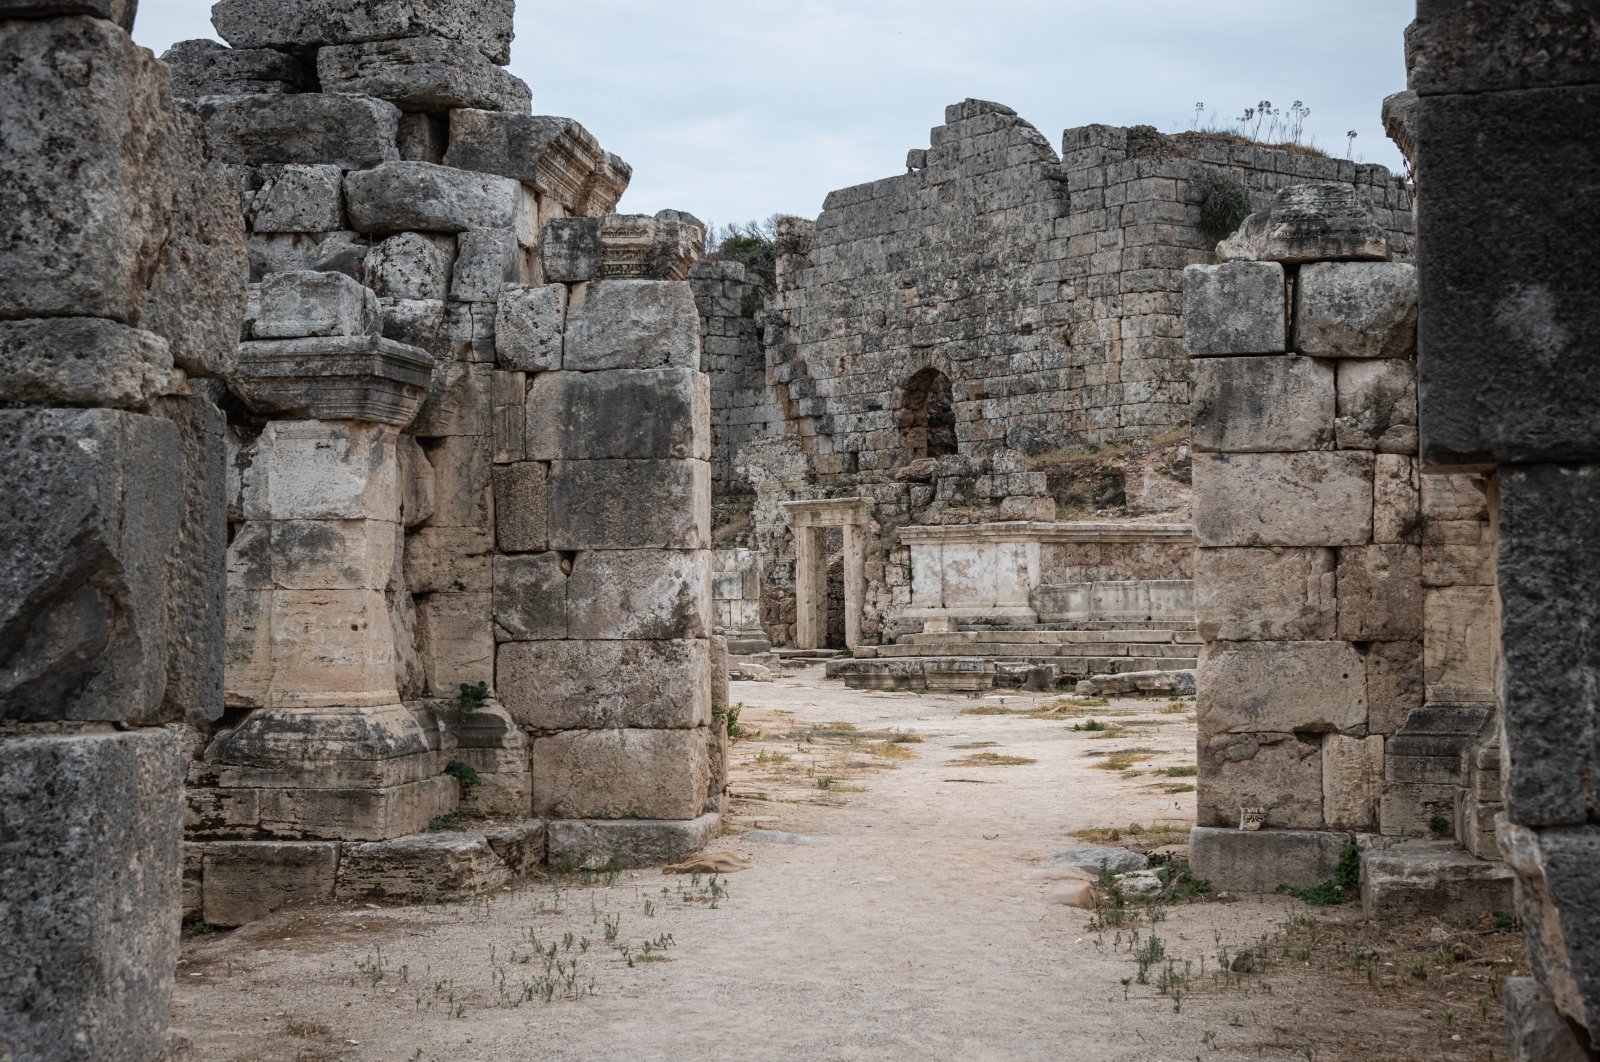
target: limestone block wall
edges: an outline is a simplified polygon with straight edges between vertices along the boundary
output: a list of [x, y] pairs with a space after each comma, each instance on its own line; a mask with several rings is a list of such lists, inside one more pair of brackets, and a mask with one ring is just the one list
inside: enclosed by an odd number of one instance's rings
[[[1283, 841], [1272, 868], [1290, 885], [1325, 878], [1329, 859], [1356, 833], [1408, 838], [1453, 835], [1457, 803], [1493, 730], [1493, 684], [1488, 665], [1494, 563], [1483, 480], [1467, 475], [1436, 479], [1418, 475], [1415, 363], [1417, 300], [1414, 266], [1385, 260], [1381, 224], [1345, 188], [1327, 185], [1290, 187], [1222, 249], [1245, 258], [1185, 271], [1185, 339], [1195, 358], [1193, 417], [1196, 611], [1204, 646], [1198, 677], [1200, 722], [1197, 858], [1217, 880], [1240, 887], [1259, 872], [1258, 845]], [[1302, 831], [1337, 831], [1338, 840], [1305, 835]], [[1263, 831], [1259, 838], [1240, 832], [1241, 822]]]
[[1151, 129], [1087, 126], [1066, 131], [1061, 155], [1031, 126], [1003, 105], [970, 99], [948, 109], [928, 148], [911, 151], [906, 174], [831, 193], [814, 225], [790, 222], [780, 231], [778, 288], [764, 338], [772, 387], [787, 430], [802, 442], [821, 476], [888, 469], [928, 454], [927, 421], [948, 402], [956, 450], [975, 454], [1003, 446], [1035, 454], [1082, 442], [1159, 437], [1189, 423], [1190, 380], [1181, 322], [1182, 269], [1211, 260], [1213, 243], [1200, 232], [1201, 176], [1224, 173], [1243, 181], [1260, 207], [1281, 187], [1310, 180], [1338, 182], [1372, 201], [1398, 261], [1409, 258], [1412, 226], [1409, 192], [1383, 169], [1195, 135], [1164, 136]]
[[1493, 656], [1500, 711], [1501, 846], [1514, 872], [1533, 977], [1509, 980], [1505, 989], [1509, 1057], [1516, 1060], [1600, 1058], [1600, 839], [1595, 696], [1600, 661], [1593, 638], [1600, 580], [1600, 433], [1594, 412], [1600, 401], [1600, 320], [1592, 294], [1598, 248], [1590, 177], [1600, 165], [1594, 102], [1600, 71], [1600, 21], [1591, 5], [1513, 1], [1490, 11], [1472, 6], [1422, 0], [1410, 33], [1411, 87], [1417, 95], [1416, 160], [1420, 174], [1422, 452], [1426, 472], [1489, 474], [1497, 484], [1489, 499], [1499, 563], [1488, 594], [1498, 597], [1498, 614], [1481, 641]]
[[703, 369], [711, 380], [712, 488], [718, 496], [750, 493], [751, 487], [738, 477], [735, 466], [737, 451], [751, 440], [781, 434], [784, 423], [767, 385], [765, 354], [757, 318], [770, 296], [769, 285], [740, 262], [708, 259], [695, 264], [689, 277], [701, 319]]
[[182, 808], [181, 735], [218, 717], [223, 711], [223, 418], [217, 407], [244, 307], [244, 240], [238, 204], [201, 131], [173, 106], [169, 73], [130, 37], [134, 4], [39, 3], [0, 11], [0, 143], [0, 395], [0, 462], [7, 501], [0, 539], [0, 933], [0, 1056], [44, 1059], [157, 1058], [165, 1049], [171, 984], [178, 955]]

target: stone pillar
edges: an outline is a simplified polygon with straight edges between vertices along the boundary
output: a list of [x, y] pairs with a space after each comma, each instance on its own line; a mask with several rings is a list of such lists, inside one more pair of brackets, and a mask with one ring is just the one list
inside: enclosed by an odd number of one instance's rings
[[1508, 1055], [1517, 1062], [1600, 1058], [1600, 773], [1595, 690], [1600, 683], [1600, 518], [1600, 312], [1593, 289], [1599, 243], [1590, 177], [1600, 166], [1594, 85], [1600, 76], [1600, 18], [1591, 5], [1518, 0], [1487, 9], [1435, 0], [1420, 0], [1408, 41], [1412, 55], [1411, 88], [1418, 94], [1419, 262], [1422, 301], [1420, 367], [1423, 471], [1451, 476], [1485, 471], [1496, 478], [1498, 624], [1488, 624], [1476, 653], [1493, 655], [1500, 701], [1500, 845], [1513, 869], [1533, 977], [1506, 983]]
[[862, 611], [866, 592], [865, 569], [865, 546], [862, 527], [854, 524], [846, 524], [843, 529], [843, 551], [845, 610], [845, 642], [847, 648], [853, 650], [861, 644]]
[[[1196, 620], [1205, 643], [1198, 675], [1200, 730], [1199, 813], [1193, 848], [1198, 871], [1228, 888], [1305, 887], [1330, 877], [1342, 849], [1360, 834], [1381, 847], [1392, 838], [1432, 838], [1443, 847], [1412, 850], [1473, 884], [1453, 894], [1457, 911], [1502, 902], [1507, 874], [1457, 854], [1451, 840], [1464, 759], [1494, 714], [1485, 635], [1492, 614], [1485, 586], [1487, 508], [1481, 486], [1469, 478], [1425, 488], [1417, 475], [1416, 286], [1414, 266], [1390, 262], [1372, 208], [1339, 186], [1297, 186], [1280, 193], [1272, 210], [1253, 216], [1220, 250], [1235, 260], [1185, 271], [1185, 336], [1196, 361], [1193, 411]], [[1396, 874], [1383, 862], [1369, 866], [1368, 913], [1391, 914], [1444, 901], [1426, 889], [1439, 875]]]
[[861, 641], [862, 608], [865, 597], [865, 543], [863, 538], [870, 515], [870, 502], [863, 498], [833, 498], [779, 503], [793, 530], [796, 548], [796, 646], [803, 649], [822, 648], [826, 638], [827, 616], [827, 559], [824, 536], [829, 527], [843, 528], [842, 558], [845, 596], [845, 636], [847, 647], [854, 649]]
[[0, 1058], [152, 1060], [163, 1054], [179, 936], [183, 786], [178, 734], [222, 713], [223, 449], [216, 377], [228, 372], [244, 303], [244, 245], [237, 200], [202, 135], [173, 109], [167, 70], [129, 38], [133, 3], [14, 4], [0, 19], [0, 143], [0, 394], [0, 459], [7, 503], [0, 532], [0, 898]]
[[511, 717], [533, 735], [533, 812], [549, 823], [549, 858], [588, 865], [679, 858], [714, 836], [720, 820], [711, 808], [722, 783], [712, 775], [726, 721], [712, 713], [709, 381], [701, 371], [697, 309], [686, 276], [703, 243], [703, 226], [688, 216], [669, 211], [650, 217], [569, 218], [550, 222], [541, 240], [543, 286], [508, 291], [502, 298], [498, 331], [500, 364], [524, 375], [507, 383], [524, 414], [521, 439], [505, 439], [495, 474], [497, 554], [494, 559], [495, 685]]
[[826, 628], [826, 562], [824, 550], [824, 529], [801, 525], [794, 528], [796, 551], [796, 609], [795, 646], [801, 649], [817, 649], [822, 647]]

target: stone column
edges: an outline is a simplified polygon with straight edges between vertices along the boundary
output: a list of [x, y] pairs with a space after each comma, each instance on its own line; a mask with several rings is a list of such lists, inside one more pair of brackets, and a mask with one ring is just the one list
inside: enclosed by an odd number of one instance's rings
[[845, 607], [845, 640], [847, 648], [853, 650], [861, 644], [862, 613], [866, 592], [865, 569], [865, 546], [862, 526], [847, 523], [843, 529], [843, 552]]
[[1600, 309], [1594, 297], [1598, 240], [1591, 181], [1600, 164], [1594, 85], [1600, 77], [1600, 18], [1591, 5], [1516, 0], [1487, 9], [1436, 0], [1420, 0], [1409, 38], [1418, 108], [1415, 150], [1419, 175], [1420, 371], [1424, 472], [1489, 472], [1498, 482], [1490, 497], [1497, 533], [1498, 624], [1486, 624], [1477, 655], [1493, 654], [1501, 717], [1499, 842], [1514, 872], [1533, 976], [1506, 982], [1507, 1054], [1517, 1062], [1600, 1058], [1600, 763], [1595, 692], [1600, 674], [1600, 472]]
[[183, 792], [179, 734], [222, 713], [223, 459], [217, 377], [228, 372], [244, 304], [243, 228], [230, 182], [191, 123], [173, 111], [167, 70], [128, 37], [133, 2], [12, 4], [0, 17], [0, 144], [0, 395], [0, 461], [7, 503], [0, 525], [0, 905], [0, 1058], [152, 1060], [163, 1054], [179, 935]]
[[795, 644], [799, 649], [816, 649], [822, 647], [826, 625], [826, 562], [824, 552], [824, 529], [797, 523], [795, 527], [796, 565], [795, 571], [796, 611]]

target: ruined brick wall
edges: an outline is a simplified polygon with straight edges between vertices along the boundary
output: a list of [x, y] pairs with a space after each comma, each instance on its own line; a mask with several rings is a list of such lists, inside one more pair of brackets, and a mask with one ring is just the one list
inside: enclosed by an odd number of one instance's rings
[[1008, 446], [1034, 455], [1083, 441], [1154, 438], [1187, 424], [1190, 387], [1181, 323], [1181, 270], [1210, 259], [1214, 240], [1201, 234], [1199, 176], [1223, 172], [1245, 182], [1260, 207], [1280, 187], [1313, 179], [1356, 187], [1374, 203], [1399, 260], [1410, 257], [1410, 194], [1383, 169], [1199, 136], [1163, 136], [1151, 130], [1089, 126], [1067, 131], [1061, 157], [1037, 131], [1002, 105], [972, 100], [949, 108], [928, 149], [912, 151], [907, 174], [831, 193], [813, 227], [789, 222], [780, 236], [778, 291], [766, 336], [770, 376], [787, 431], [799, 438], [821, 476], [886, 469], [931, 454], [927, 440], [928, 386], [947, 394], [954, 442], [963, 453]]
[[774, 436], [782, 432], [782, 421], [767, 385], [766, 360], [757, 318], [770, 294], [769, 285], [740, 262], [725, 260], [702, 260], [692, 269], [689, 278], [700, 314], [703, 369], [710, 378], [713, 489], [719, 498], [751, 493], [751, 487], [737, 475], [736, 460], [739, 449], [754, 439]]
[[245, 301], [243, 225], [230, 181], [195, 122], [174, 107], [168, 71], [129, 37], [135, 4], [118, 2], [8, 5], [0, 18], [0, 298], [0, 460], [7, 503], [0, 534], [0, 896], [0, 1057], [23, 1059], [148, 1059], [164, 1056], [172, 979], [179, 949], [183, 747], [187, 736], [223, 713], [224, 437], [221, 378], [231, 374]]

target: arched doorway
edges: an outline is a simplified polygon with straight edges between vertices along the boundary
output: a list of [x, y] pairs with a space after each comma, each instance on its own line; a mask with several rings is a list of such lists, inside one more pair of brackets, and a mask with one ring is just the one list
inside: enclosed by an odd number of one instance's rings
[[937, 369], [929, 367], [914, 374], [905, 384], [900, 427], [905, 460], [953, 455], [958, 452], [952, 383], [948, 376]]

